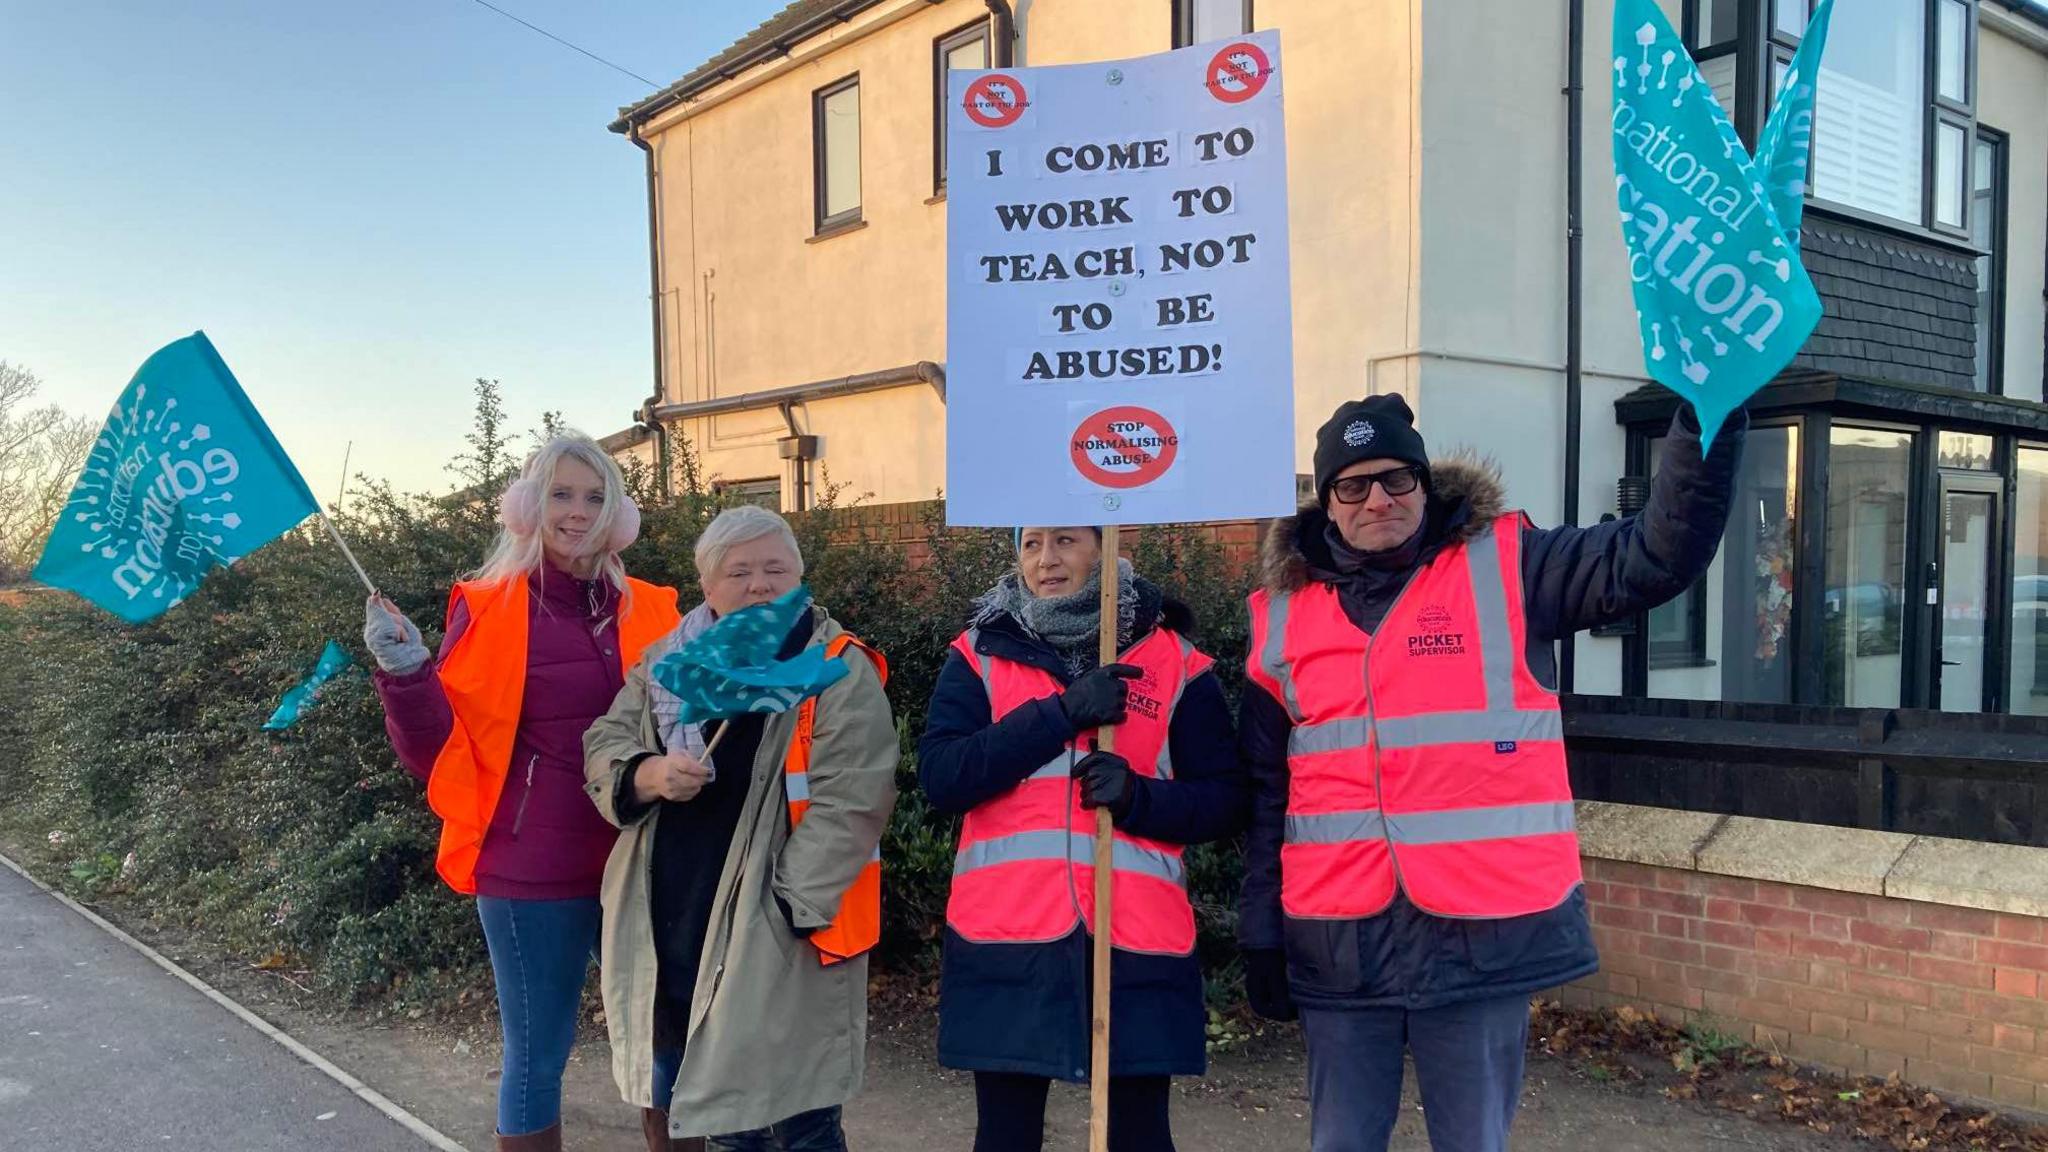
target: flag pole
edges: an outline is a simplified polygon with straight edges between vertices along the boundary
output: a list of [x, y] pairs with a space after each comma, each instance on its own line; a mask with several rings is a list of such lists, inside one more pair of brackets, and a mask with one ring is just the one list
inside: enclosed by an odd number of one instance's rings
[[361, 566], [332, 521], [323, 510], [316, 513], [365, 587], [372, 596], [376, 596], [378, 591]]
[[[1092, 961], [1093, 981], [1090, 1152], [1108, 1152], [1110, 1056], [1111, 942], [1113, 843], [1112, 820], [1108, 808], [1097, 808], [1093, 873], [1095, 918]], [[1120, 655], [1118, 648], [1118, 619], [1120, 527], [1109, 525], [1102, 527], [1103, 553], [1100, 584], [1099, 657], [1102, 667], [1116, 662]], [[1096, 746], [1102, 751], [1113, 751], [1115, 726], [1099, 727]]]
[[706, 745], [702, 758], [702, 762], [708, 765], [712, 754], [732, 725], [729, 718], [711, 738]]
[[348, 480], [348, 474], [347, 469], [349, 460], [352, 453], [352, 439], [345, 448], [340, 489], [338, 493], [335, 508], [338, 513], [344, 504]]
[[[378, 596], [378, 591], [357, 560], [327, 513], [316, 508], [316, 513], [371, 596]], [[345, 499], [348, 482], [347, 464], [352, 451], [352, 439], [345, 448], [341, 484], [335, 507], [338, 514]]]

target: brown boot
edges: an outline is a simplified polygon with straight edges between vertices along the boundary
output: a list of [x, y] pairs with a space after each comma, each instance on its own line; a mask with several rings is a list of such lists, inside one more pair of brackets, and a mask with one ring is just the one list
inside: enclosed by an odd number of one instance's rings
[[671, 1138], [668, 1133], [668, 1114], [664, 1111], [645, 1107], [642, 1111], [643, 1131], [648, 1152], [705, 1152], [705, 1137], [680, 1138]]
[[498, 1152], [562, 1152], [562, 1128], [559, 1122], [550, 1128], [537, 1132], [514, 1136], [495, 1134], [495, 1146]]

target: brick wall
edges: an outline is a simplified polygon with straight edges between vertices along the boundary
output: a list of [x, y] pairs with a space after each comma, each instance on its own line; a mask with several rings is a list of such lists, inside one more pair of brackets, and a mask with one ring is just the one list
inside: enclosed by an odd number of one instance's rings
[[1911, 1084], [2048, 1112], [2048, 919], [1588, 857], [1586, 890], [1604, 971], [1560, 993], [1564, 1002], [1593, 1006], [1634, 1005], [1675, 1024], [1701, 1021], [1797, 1059], [1853, 1073], [1901, 1076]]

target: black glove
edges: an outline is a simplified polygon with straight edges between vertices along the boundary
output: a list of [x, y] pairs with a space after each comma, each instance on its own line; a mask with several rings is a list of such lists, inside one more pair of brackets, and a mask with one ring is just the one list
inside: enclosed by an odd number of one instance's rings
[[1111, 664], [1099, 667], [1077, 678], [1059, 697], [1061, 707], [1069, 721], [1077, 731], [1122, 723], [1126, 719], [1128, 685], [1124, 682], [1142, 675], [1142, 669], [1128, 664]]
[[1113, 820], [1121, 820], [1128, 812], [1138, 789], [1137, 777], [1126, 759], [1112, 752], [1095, 750], [1072, 765], [1071, 776], [1081, 782], [1080, 803], [1084, 809], [1107, 808]]
[[1275, 1021], [1290, 1021], [1297, 1018], [1298, 1012], [1288, 983], [1285, 955], [1281, 949], [1248, 949], [1243, 952], [1244, 977], [1248, 1002], [1254, 1013], [1263, 1018]]

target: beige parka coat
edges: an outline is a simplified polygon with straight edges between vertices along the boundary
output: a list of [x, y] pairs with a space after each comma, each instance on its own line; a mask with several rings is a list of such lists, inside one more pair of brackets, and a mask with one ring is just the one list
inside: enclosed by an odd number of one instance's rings
[[[798, 716], [794, 710], [769, 717], [755, 759], [749, 791], [721, 874], [690, 1010], [683, 1061], [670, 1107], [672, 1137], [705, 1136], [757, 1129], [804, 1112], [846, 1102], [859, 1091], [864, 1073], [868, 958], [824, 966], [814, 948], [793, 933], [774, 901], [780, 895], [799, 927], [822, 928], [832, 922], [841, 895], [878, 847], [896, 797], [897, 734], [878, 670], [857, 646], [843, 654], [851, 672], [818, 697], [810, 771], [810, 803], [803, 823], [791, 829], [782, 777]], [[615, 804], [620, 776], [640, 754], [663, 752], [649, 692], [649, 667], [672, 647], [673, 636], [650, 647], [605, 716], [585, 734], [586, 790], [603, 816], [623, 830], [608, 861], [602, 888], [601, 982], [616, 1081], [628, 1104], [651, 1106], [657, 957], [650, 907], [650, 872], [660, 804], [625, 824]], [[820, 607], [811, 646], [824, 646], [844, 630]]]

